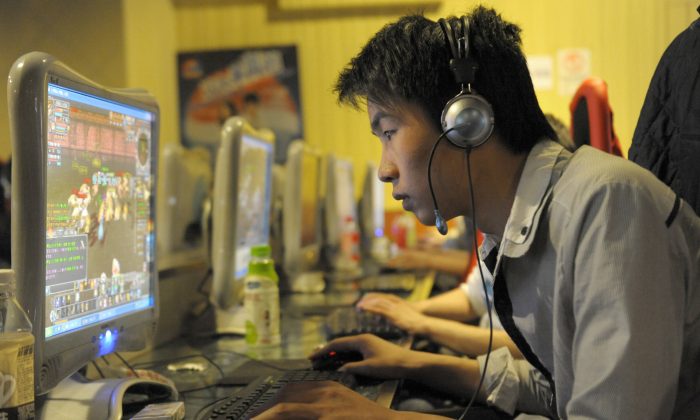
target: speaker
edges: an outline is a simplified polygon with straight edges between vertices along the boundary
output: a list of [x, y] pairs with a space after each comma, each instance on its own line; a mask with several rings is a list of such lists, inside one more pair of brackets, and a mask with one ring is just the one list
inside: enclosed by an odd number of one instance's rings
[[467, 17], [463, 16], [455, 22], [439, 19], [439, 24], [443, 31], [452, 55], [449, 65], [457, 83], [461, 85], [461, 92], [447, 102], [441, 114], [441, 124], [446, 137], [450, 143], [459, 148], [466, 149], [478, 147], [489, 139], [494, 129], [494, 116], [492, 108], [489, 102], [474, 91], [471, 86], [478, 66], [476, 62], [469, 57], [469, 23]]

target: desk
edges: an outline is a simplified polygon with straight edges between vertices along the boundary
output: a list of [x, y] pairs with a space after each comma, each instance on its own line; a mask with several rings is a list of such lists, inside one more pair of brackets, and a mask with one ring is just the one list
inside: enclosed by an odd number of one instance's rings
[[[318, 345], [326, 342], [324, 329], [325, 314], [309, 314], [304, 312], [300, 299], [309, 302], [352, 302], [360, 295], [355, 291], [355, 299], [345, 291], [300, 296], [290, 295], [281, 297], [281, 326], [282, 342], [280, 346], [264, 349], [249, 349], [242, 337], [229, 336], [212, 339], [192, 339], [178, 338], [140, 355], [131, 360], [134, 367], [151, 369], [172, 379], [182, 394], [186, 405], [186, 418], [191, 419], [204, 407], [237, 391], [231, 374], [249, 360], [284, 361], [283, 369], [301, 369], [311, 366], [306, 358]], [[418, 278], [414, 290], [407, 299], [413, 301], [427, 298], [432, 288], [435, 274], [429, 273]], [[388, 407], [391, 403], [399, 381], [385, 381], [380, 386], [377, 402]], [[216, 386], [222, 377], [231, 380], [231, 386]], [[412, 342], [410, 338], [401, 343], [408, 347]]]

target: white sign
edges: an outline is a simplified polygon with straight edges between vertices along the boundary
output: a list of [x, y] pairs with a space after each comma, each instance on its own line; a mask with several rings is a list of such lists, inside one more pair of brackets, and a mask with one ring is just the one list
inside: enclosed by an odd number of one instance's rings
[[530, 73], [533, 84], [535, 90], [551, 90], [553, 87], [553, 58], [549, 55], [529, 55], [527, 59], [528, 68]]
[[580, 48], [559, 49], [557, 53], [558, 79], [558, 94], [568, 96], [573, 95], [577, 89], [585, 79], [589, 77], [591, 73], [591, 54], [590, 49]]

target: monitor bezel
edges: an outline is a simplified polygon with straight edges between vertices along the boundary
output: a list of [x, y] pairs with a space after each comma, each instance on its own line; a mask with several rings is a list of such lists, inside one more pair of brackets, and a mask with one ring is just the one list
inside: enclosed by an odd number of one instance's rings
[[[12, 266], [16, 273], [18, 299], [31, 317], [35, 339], [35, 393], [42, 394], [54, 387], [58, 382], [98, 356], [104, 354], [105, 349], [101, 341], [107, 331], [116, 331], [119, 336], [112, 351], [139, 350], [151, 344], [155, 333], [159, 306], [156, 243], [155, 239], [157, 230], [156, 209], [159, 127], [159, 109], [155, 99], [143, 90], [107, 88], [85, 77], [46, 53], [34, 52], [20, 57], [12, 66], [8, 80], [8, 96], [11, 134], [13, 149], [12, 182]], [[152, 114], [150, 150], [152, 183], [149, 203], [152, 228], [148, 244], [152, 258], [149, 263], [151, 304], [146, 308], [45, 339], [45, 294], [46, 266], [36, 261], [46, 261], [46, 214], [47, 196], [48, 87], [49, 83], [147, 111]], [[41, 298], [37, 299], [37, 290], [41, 291]]]
[[[321, 190], [322, 176], [321, 155], [319, 151], [309, 145], [303, 140], [298, 139], [289, 144], [285, 172], [283, 202], [283, 221], [284, 271], [288, 276], [293, 277], [308, 271], [316, 269], [319, 265], [322, 239], [320, 218], [321, 210]], [[301, 196], [303, 159], [305, 154], [312, 157], [316, 160], [317, 168], [316, 199], [317, 203], [316, 210], [317, 214], [316, 221], [316, 238], [315, 242], [302, 247], [302, 231], [301, 227], [303, 207]]]
[[[380, 227], [375, 222], [375, 212], [377, 205], [381, 205], [382, 213], [385, 213], [383, 182], [378, 179], [378, 167], [372, 162], [366, 162], [363, 184], [362, 195], [360, 200], [358, 216], [360, 221], [361, 231], [364, 239], [370, 241], [382, 237], [386, 234], [386, 229], [385, 222], [383, 219]], [[377, 235], [376, 231], [379, 227], [382, 231], [382, 235]]]
[[[353, 162], [348, 159], [342, 158], [332, 154], [328, 154], [326, 161], [326, 188], [324, 200], [325, 204], [325, 213], [324, 217], [325, 229], [325, 234], [324, 243], [326, 256], [332, 269], [337, 270], [341, 268], [340, 266], [342, 258], [341, 251], [341, 233], [345, 229], [343, 217], [340, 213], [339, 200], [341, 196], [338, 186], [338, 182], [347, 182], [346, 187], [349, 187], [350, 196], [348, 201], [356, 232], [360, 235], [359, 216], [359, 212], [356, 204], [354, 175], [355, 171]], [[345, 171], [349, 172], [350, 177], [344, 177], [340, 171]]]

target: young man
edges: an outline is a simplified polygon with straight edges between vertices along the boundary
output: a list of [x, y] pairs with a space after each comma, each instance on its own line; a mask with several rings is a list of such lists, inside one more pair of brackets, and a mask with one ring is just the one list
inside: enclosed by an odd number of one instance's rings
[[[700, 404], [700, 219], [681, 199], [647, 171], [630, 162], [584, 146], [572, 154], [550, 139], [554, 136], [539, 107], [520, 46], [519, 27], [503, 21], [494, 11], [479, 7], [468, 18], [468, 55], [479, 65], [469, 86], [491, 103], [496, 127], [485, 143], [466, 151], [445, 140], [436, 150], [431, 173], [435, 196], [445, 220], [461, 215], [474, 218], [485, 237], [480, 254], [494, 274], [494, 306], [505, 329], [533, 367], [502, 349], [491, 354], [479, 398], [508, 412], [525, 411], [560, 418], [623, 419], [696, 419]], [[428, 180], [428, 158], [442, 131], [441, 116], [445, 104], [461, 90], [450, 70], [451, 46], [441, 25], [419, 16], [409, 16], [389, 25], [374, 36], [340, 76], [337, 88], [341, 101], [359, 106], [365, 99], [372, 129], [383, 144], [379, 178], [393, 185], [393, 196], [425, 224], [436, 224], [436, 213]], [[485, 357], [477, 361], [409, 351], [367, 335], [334, 340], [322, 351], [354, 349], [363, 352], [364, 360], [343, 366], [349, 372], [387, 378], [413, 378], [450, 394], [466, 396], [476, 391]], [[420, 418], [421, 414], [398, 413], [386, 410], [337, 384], [302, 384], [283, 391], [278, 404], [259, 418]], [[459, 34], [464, 22], [454, 17], [449, 21]]]

